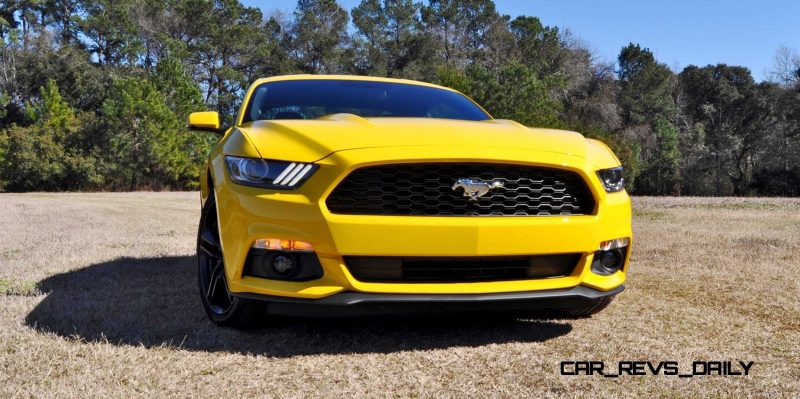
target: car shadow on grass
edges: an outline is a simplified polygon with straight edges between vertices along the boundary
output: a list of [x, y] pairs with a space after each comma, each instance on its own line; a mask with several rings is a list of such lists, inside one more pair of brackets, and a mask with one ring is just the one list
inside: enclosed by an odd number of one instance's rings
[[490, 320], [480, 317], [434, 319], [426, 318], [304, 319], [281, 320], [278, 324], [256, 330], [243, 331], [216, 327], [207, 320], [198, 296], [194, 256], [150, 258], [122, 258], [54, 276], [39, 282], [39, 290], [47, 296], [26, 316], [25, 323], [34, 329], [88, 342], [106, 342], [122, 345], [143, 345], [147, 347], [172, 346], [190, 350], [246, 353], [279, 357], [320, 354], [381, 353], [454, 347], [474, 347], [497, 343], [544, 341], [570, 333], [572, 326], [565, 322], [514, 320]]

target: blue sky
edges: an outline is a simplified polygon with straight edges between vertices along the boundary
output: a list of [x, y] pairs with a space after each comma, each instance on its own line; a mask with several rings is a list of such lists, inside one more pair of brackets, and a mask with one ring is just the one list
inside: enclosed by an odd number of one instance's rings
[[[671, 0], [667, 1], [629, 0], [599, 1], [595, 0], [515, 0], [494, 0], [500, 13], [512, 15], [537, 15], [544, 24], [568, 29], [591, 46], [604, 60], [613, 61], [621, 48], [631, 41], [651, 49], [659, 60], [678, 70], [690, 64], [703, 66], [709, 64], [724, 63], [749, 67], [757, 80], [765, 79], [765, 70], [771, 68], [777, 48], [782, 44], [800, 50], [800, 0], [715, 0]], [[261, 7], [266, 13], [276, 9], [291, 14], [296, 4], [296, 0], [244, 0], [244, 4]], [[348, 10], [361, 0], [338, 0], [339, 4]]]

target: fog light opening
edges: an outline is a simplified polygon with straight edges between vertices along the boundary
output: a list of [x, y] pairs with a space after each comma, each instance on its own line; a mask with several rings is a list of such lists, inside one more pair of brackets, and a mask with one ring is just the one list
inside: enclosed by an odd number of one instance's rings
[[591, 267], [594, 273], [602, 275], [611, 275], [622, 269], [624, 265], [627, 253], [629, 242], [629, 238], [620, 238], [617, 239], [600, 242], [599, 250], [595, 252], [594, 258]]
[[282, 281], [309, 281], [321, 278], [324, 274], [320, 260], [311, 243], [303, 241], [273, 238], [263, 238], [254, 241], [248, 253], [244, 266], [243, 275]]
[[612, 274], [621, 269], [624, 262], [625, 254], [622, 249], [615, 249], [610, 251], [601, 252], [601, 257], [600, 264], [604, 271], [608, 274]]
[[272, 257], [269, 263], [272, 270], [276, 275], [282, 278], [289, 278], [297, 274], [298, 274], [300, 268], [296, 259], [291, 254], [285, 253], [277, 253], [272, 255]]

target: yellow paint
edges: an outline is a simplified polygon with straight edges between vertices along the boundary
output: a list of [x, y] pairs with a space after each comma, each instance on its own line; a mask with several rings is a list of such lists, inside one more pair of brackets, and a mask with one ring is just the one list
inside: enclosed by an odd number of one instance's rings
[[[334, 115], [314, 120], [261, 121], [241, 124], [241, 110], [236, 126], [228, 131], [209, 157], [208, 171], [214, 183], [227, 277], [231, 291], [305, 298], [320, 298], [344, 291], [388, 293], [467, 294], [528, 291], [566, 288], [583, 285], [607, 292], [624, 283], [627, 266], [610, 277], [593, 274], [589, 268], [594, 252], [602, 241], [632, 236], [630, 200], [626, 192], [606, 193], [596, 174], [596, 170], [619, 166], [619, 161], [605, 144], [573, 132], [528, 128], [511, 121], [493, 120], [477, 122], [419, 118], [362, 118], [351, 115]], [[325, 207], [325, 198], [352, 170], [369, 165], [430, 162], [432, 161], [519, 164], [565, 169], [578, 173], [587, 183], [595, 198], [596, 211], [587, 216], [442, 217], [333, 215]], [[525, 255], [580, 252], [584, 254], [573, 274], [562, 278], [517, 281], [454, 283], [368, 283], [356, 281], [347, 269], [341, 257], [349, 255], [424, 256]], [[308, 282], [283, 282], [242, 276], [243, 264], [252, 242], [263, 237], [309, 242], [318, 254], [325, 273], [322, 279]], [[225, 155], [243, 156], [301, 162], [314, 162], [320, 167], [297, 191], [279, 191], [237, 185], [228, 178], [223, 159]], [[266, 82], [291, 79], [360, 79], [378, 81], [397, 81], [380, 78], [296, 75], [258, 80], [247, 92], [248, 98], [256, 85]], [[211, 192], [204, 177], [201, 182], [204, 201]], [[401, 81], [408, 84], [433, 85], [409, 81]]]
[[218, 130], [220, 127], [220, 122], [219, 113], [212, 111], [205, 112], [195, 112], [190, 114], [188, 118], [188, 127], [197, 129], [212, 130]]

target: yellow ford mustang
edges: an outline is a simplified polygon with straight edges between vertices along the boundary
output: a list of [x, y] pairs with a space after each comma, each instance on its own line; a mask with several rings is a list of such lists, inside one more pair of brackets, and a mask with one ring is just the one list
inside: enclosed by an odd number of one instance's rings
[[[516, 316], [556, 312], [567, 317], [587, 316], [601, 310], [622, 290], [632, 242], [630, 200], [624, 189], [621, 164], [606, 145], [573, 132], [530, 128], [512, 121], [493, 119], [483, 108], [455, 90], [413, 81], [365, 77], [296, 75], [258, 80], [249, 88], [234, 123], [210, 155], [202, 180], [202, 213], [198, 237], [199, 283], [202, 301], [210, 319], [220, 325], [240, 325], [266, 314], [289, 315], [343, 315], [436, 312], [501, 312]], [[220, 131], [219, 116], [213, 111], [191, 114], [190, 128]]]

